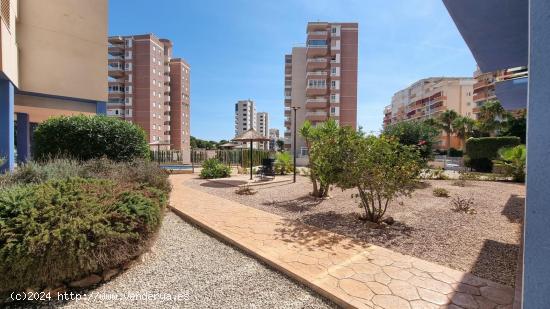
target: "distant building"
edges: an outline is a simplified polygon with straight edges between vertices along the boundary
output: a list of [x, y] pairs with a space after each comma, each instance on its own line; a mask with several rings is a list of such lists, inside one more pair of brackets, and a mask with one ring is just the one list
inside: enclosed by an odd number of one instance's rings
[[[341, 126], [349, 126], [356, 130], [357, 122], [357, 83], [358, 61], [358, 23], [349, 23], [309, 22], [306, 29], [307, 34], [306, 47], [294, 47], [291, 54], [285, 55], [284, 112], [285, 120], [284, 124], [286, 129], [284, 135], [285, 149], [292, 151], [296, 147], [298, 156], [305, 159], [298, 161], [299, 165], [307, 162], [308, 151], [302, 136], [296, 136], [296, 145], [293, 145], [294, 140], [292, 135], [295, 127], [297, 132], [307, 119], [314, 125], [321, 123], [330, 118], [335, 119]], [[299, 107], [296, 116], [296, 124], [294, 124], [294, 116], [291, 107]]]
[[[474, 118], [473, 110], [475, 106], [473, 102], [473, 87], [475, 80], [470, 77], [432, 77], [419, 80], [410, 86], [394, 94], [391, 105], [385, 106], [383, 127], [400, 122], [416, 120], [422, 121], [431, 118], [437, 118], [443, 111], [451, 109], [456, 111], [459, 115]], [[436, 147], [443, 149], [447, 148], [445, 134], [443, 133]], [[451, 138], [451, 147], [460, 148], [460, 140], [457, 138]]]
[[269, 150], [274, 150], [272, 151], [278, 150], [277, 147], [277, 142], [280, 138], [280, 134], [279, 129], [275, 128], [271, 128], [270, 130], [269, 128], [269, 139], [270, 137], [269, 146]]
[[[258, 112], [256, 115], [257, 126], [256, 129], [260, 134], [266, 137], [268, 137], [269, 131], [268, 133], [269, 124], [269, 120], [268, 113], [264, 112]], [[260, 150], [261, 149], [263, 149], [267, 150], [268, 148], [268, 143], [266, 142], [261, 142], [263, 143], [259, 143]]]
[[256, 129], [257, 123], [255, 102], [249, 99], [250, 100], [242, 100], [235, 103], [235, 137], [250, 129]]
[[149, 143], [171, 144], [162, 147], [182, 151], [184, 160], [188, 161], [190, 154], [190, 68], [188, 63], [180, 58], [172, 58], [172, 41], [159, 38], [152, 34], [117, 36], [109, 37], [108, 59], [109, 67], [109, 75], [108, 79], [109, 87], [107, 110], [107, 115], [120, 118], [137, 124], [145, 130]]

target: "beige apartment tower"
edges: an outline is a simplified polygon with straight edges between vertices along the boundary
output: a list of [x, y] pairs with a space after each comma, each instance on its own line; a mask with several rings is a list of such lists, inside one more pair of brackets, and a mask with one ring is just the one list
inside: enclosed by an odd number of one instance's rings
[[[419, 80], [410, 86], [404, 89], [399, 91], [393, 95], [391, 104], [385, 107], [383, 127], [403, 121], [410, 121], [417, 120], [422, 121], [431, 118], [436, 118], [446, 110], [455, 110], [459, 115], [467, 117], [474, 118], [474, 110], [475, 106], [474, 102], [473, 87], [475, 80], [469, 77], [432, 77]], [[445, 135], [443, 132], [436, 147], [443, 149], [447, 148]], [[451, 147], [458, 148], [462, 146], [458, 138], [451, 138]]]
[[172, 44], [170, 40], [159, 38], [152, 34], [120, 36], [109, 36], [108, 60], [109, 66], [107, 115], [120, 118], [137, 124], [143, 128], [153, 149], [157, 148], [178, 150], [182, 152], [184, 162], [190, 160], [190, 65], [181, 58], [172, 58]]
[[[296, 137], [296, 145], [293, 145], [293, 137], [294, 125], [298, 132], [306, 119], [314, 125], [321, 123], [330, 118], [335, 119], [341, 126], [349, 126], [356, 129], [357, 125], [357, 79], [358, 57], [358, 23], [349, 23], [309, 22], [306, 29], [307, 37], [305, 47], [294, 47], [291, 54], [285, 56], [285, 136], [285, 149], [293, 151], [296, 146], [298, 158], [307, 159], [307, 149], [304, 141], [298, 133]], [[296, 123], [294, 123], [293, 107], [296, 107]]]

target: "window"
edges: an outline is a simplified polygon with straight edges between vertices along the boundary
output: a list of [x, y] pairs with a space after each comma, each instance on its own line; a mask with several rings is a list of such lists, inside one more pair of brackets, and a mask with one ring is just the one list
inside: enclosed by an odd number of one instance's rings
[[309, 80], [308, 81], [308, 88], [326, 88], [326, 80], [322, 80], [313, 79]]
[[313, 40], [308, 40], [308, 46], [326, 46], [327, 44], [327, 40], [323, 40], [315, 39]]
[[153, 96], [156, 96], [156, 91], [153, 91]]
[[337, 71], [336, 67], [332, 67], [334, 68], [331, 68], [331, 73], [332, 75], [336, 75], [336, 71]]
[[305, 147], [301, 147], [300, 150], [300, 154], [302, 157], [307, 156], [308, 156], [308, 149]]
[[336, 88], [336, 81], [331, 81], [331, 88]]
[[331, 30], [331, 31], [333, 34], [337, 33], [337, 28], [336, 27], [332, 27]]
[[157, 69], [153, 68], [153, 74], [156, 74], [156, 70]]

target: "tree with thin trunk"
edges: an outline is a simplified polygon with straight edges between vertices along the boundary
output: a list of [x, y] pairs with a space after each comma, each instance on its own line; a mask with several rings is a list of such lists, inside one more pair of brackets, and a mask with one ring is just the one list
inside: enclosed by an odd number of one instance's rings
[[447, 138], [447, 155], [450, 156], [451, 140], [451, 136], [454, 132], [453, 127], [453, 121], [459, 116], [456, 111], [452, 110], [446, 110], [439, 116], [438, 121], [439, 128], [443, 130], [446, 134]]
[[464, 117], [460, 116], [453, 120], [452, 125], [454, 131], [457, 136], [462, 142], [462, 147], [464, 148], [466, 140], [467, 139], [472, 136], [472, 135], [474, 131], [475, 121], [468, 117]]
[[391, 201], [401, 195], [409, 196], [414, 191], [422, 166], [422, 159], [418, 150], [414, 145], [407, 146], [399, 143], [396, 138], [384, 136], [379, 137], [371, 136], [364, 136], [357, 134], [350, 138], [342, 140], [341, 148], [343, 161], [342, 168], [337, 184], [341, 189], [348, 189], [355, 188], [358, 192], [352, 196], [359, 198], [359, 205], [364, 211], [363, 219], [377, 223], [381, 222]]

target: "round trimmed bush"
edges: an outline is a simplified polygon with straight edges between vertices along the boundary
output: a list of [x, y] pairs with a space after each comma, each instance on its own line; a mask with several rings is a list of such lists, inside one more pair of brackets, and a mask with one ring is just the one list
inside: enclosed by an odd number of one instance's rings
[[0, 192], [0, 292], [24, 290], [26, 288], [43, 288], [73, 281], [94, 273], [116, 267], [138, 256], [147, 248], [149, 241], [160, 226], [163, 210], [167, 202], [167, 193], [158, 189], [137, 184], [119, 184], [113, 181], [104, 179], [87, 179], [72, 177], [63, 179], [54, 179], [38, 184], [12, 186]]
[[45, 159], [53, 157], [67, 156], [81, 160], [86, 160], [104, 157], [116, 161], [130, 161], [137, 158], [148, 158], [150, 154], [145, 132], [142, 128], [134, 124], [115, 118], [103, 116], [64, 116], [52, 118], [40, 124], [34, 133], [34, 159]]
[[231, 173], [231, 169], [227, 166], [222, 163], [218, 160], [214, 158], [212, 158], [204, 161], [202, 165], [202, 169], [200, 175], [201, 178], [208, 179], [220, 178], [229, 177]]

